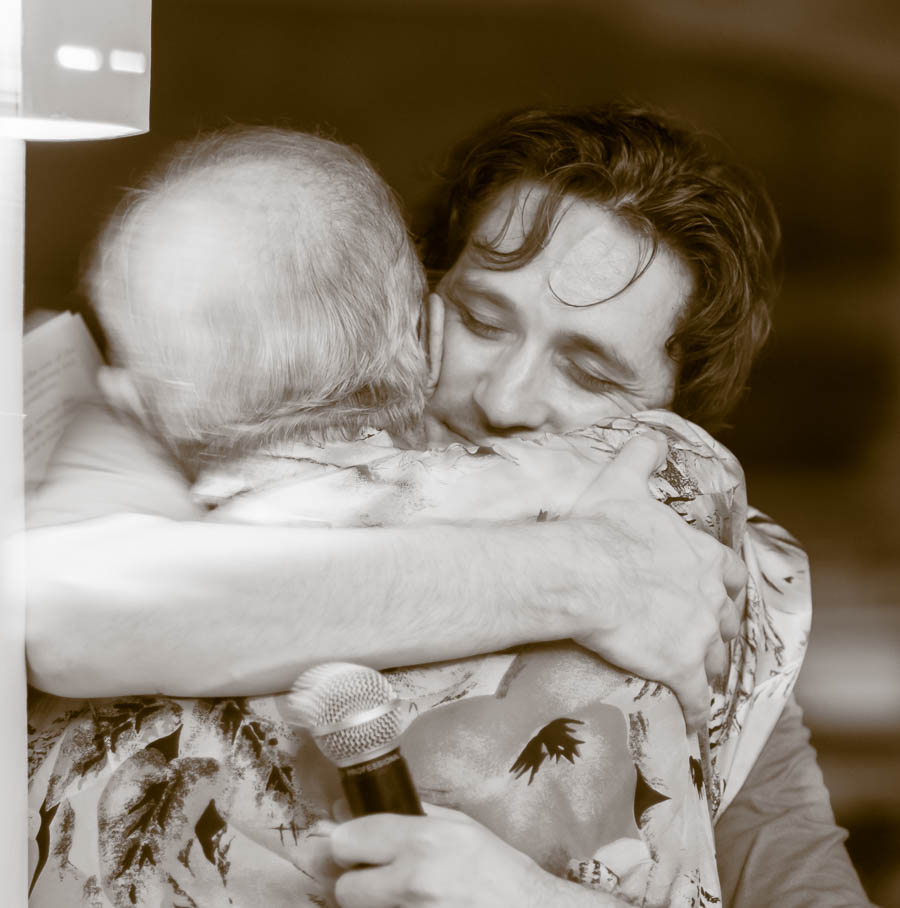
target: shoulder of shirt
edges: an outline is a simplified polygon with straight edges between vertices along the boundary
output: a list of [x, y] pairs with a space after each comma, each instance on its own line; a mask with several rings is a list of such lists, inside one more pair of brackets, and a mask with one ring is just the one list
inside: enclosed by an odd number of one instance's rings
[[202, 516], [202, 512], [192, 501], [189, 494], [189, 483], [160, 443], [133, 419], [98, 402], [88, 402], [75, 407], [52, 456], [42, 483], [26, 501], [27, 525], [32, 528], [124, 513], [135, 513], [184, 520]]

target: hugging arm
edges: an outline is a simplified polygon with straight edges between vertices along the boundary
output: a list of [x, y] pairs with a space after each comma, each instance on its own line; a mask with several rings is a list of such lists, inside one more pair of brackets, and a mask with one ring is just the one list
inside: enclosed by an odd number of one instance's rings
[[[450, 526], [411, 530], [334, 530], [258, 527], [202, 522], [204, 512], [191, 502], [186, 481], [171, 467], [153, 439], [96, 407], [82, 413], [63, 439], [44, 486], [30, 510], [28, 542], [28, 655], [32, 684], [63, 696], [98, 696], [161, 691], [178, 695], [247, 695], [287, 689], [303, 667], [335, 658], [362, 661], [381, 667], [468, 654], [473, 643], [485, 651], [540, 637], [539, 624], [555, 613], [527, 606], [529, 602], [562, 598], [552, 579], [529, 578], [526, 559], [535, 555], [514, 543], [524, 528], [511, 527], [498, 539], [482, 530]], [[501, 562], [506, 570], [491, 572], [491, 561]], [[566, 616], [559, 606], [560, 631]]]
[[657, 442], [639, 438], [605, 471], [609, 500], [600, 518], [539, 523], [467, 526], [451, 525], [331, 530], [210, 524], [190, 498], [187, 484], [152, 438], [102, 407], [87, 408], [72, 422], [52, 462], [47, 481], [30, 508], [28, 657], [34, 685], [73, 697], [162, 691], [180, 695], [252, 694], [287, 689], [301, 669], [321, 661], [345, 658], [383, 667], [458, 657], [538, 640], [574, 637], [619, 666], [672, 685], [699, 721], [707, 702], [703, 662], [731, 608], [723, 578], [735, 559], [726, 548], [690, 528], [646, 492], [646, 479], [662, 454]]

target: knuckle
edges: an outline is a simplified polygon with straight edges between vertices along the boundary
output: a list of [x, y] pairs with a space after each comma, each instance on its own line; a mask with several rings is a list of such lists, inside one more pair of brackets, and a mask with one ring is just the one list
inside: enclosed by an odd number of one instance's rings
[[706, 620], [710, 618], [710, 609], [718, 616], [723, 594], [721, 579], [705, 571], [699, 578], [698, 589], [700, 596], [698, 603], [698, 610], [702, 617], [698, 620]]
[[682, 663], [687, 666], [696, 666], [704, 657], [711, 643], [719, 637], [719, 622], [707, 613], [702, 613], [685, 633], [679, 636], [679, 645]]
[[348, 836], [344, 824], [338, 824], [331, 832], [329, 837], [332, 856], [338, 863], [342, 863], [346, 859], [348, 851]]
[[417, 832], [414, 843], [415, 854], [425, 861], [434, 855], [439, 855], [447, 849], [445, 824], [436, 818], [429, 818], [429, 822], [423, 825]]
[[334, 887], [334, 897], [340, 908], [356, 908], [357, 905], [363, 904], [360, 900], [361, 891], [359, 883], [359, 874], [354, 872], [348, 872], [339, 876], [335, 882]]
[[409, 866], [404, 876], [402, 889], [406, 899], [415, 904], [428, 905], [437, 903], [440, 896], [440, 888], [436, 874], [432, 870], [430, 863], [416, 862]]

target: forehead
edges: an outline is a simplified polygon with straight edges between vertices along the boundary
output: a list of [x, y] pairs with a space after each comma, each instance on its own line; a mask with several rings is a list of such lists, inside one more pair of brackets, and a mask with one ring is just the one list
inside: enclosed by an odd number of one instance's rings
[[[572, 197], [563, 197], [544, 238], [538, 258], [551, 288], [560, 299], [573, 306], [589, 305], [610, 298], [625, 288], [646, 262], [651, 244], [638, 235], [620, 218], [603, 206]], [[476, 225], [472, 237], [476, 244], [486, 245], [501, 253], [514, 253], [526, 242], [547, 192], [540, 187], [526, 184], [507, 189], [485, 213]]]
[[621, 217], [604, 206], [573, 197], [563, 197], [538, 254], [520, 267], [502, 271], [492, 268], [476, 247], [482, 243], [501, 253], [516, 252], [527, 238], [545, 192], [540, 186], [526, 185], [507, 189], [476, 223], [471, 242], [448, 276], [450, 283], [464, 284], [467, 288], [495, 292], [497, 300], [527, 315], [536, 316], [541, 313], [555, 324], [607, 331], [619, 327], [623, 333], [638, 329], [667, 339], [694, 286], [690, 269], [662, 243], [653, 255], [652, 244]]

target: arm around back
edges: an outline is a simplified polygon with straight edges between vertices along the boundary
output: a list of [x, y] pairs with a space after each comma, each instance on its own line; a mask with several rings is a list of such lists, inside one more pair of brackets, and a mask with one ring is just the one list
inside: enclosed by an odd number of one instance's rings
[[303, 667], [335, 658], [363, 661], [379, 667], [448, 658], [576, 632], [586, 622], [564, 608], [568, 586], [556, 559], [546, 558], [563, 536], [557, 527], [426, 527], [390, 530], [326, 530], [210, 524], [190, 498], [188, 482], [167, 460], [166, 452], [138, 426], [94, 404], [76, 414], [53, 459], [46, 480], [29, 507], [27, 647], [32, 684], [63, 696], [98, 696], [161, 691], [180, 695], [251, 694], [286, 689]]
[[385, 667], [460, 657], [528, 642], [574, 637], [620, 667], [673, 686], [696, 720], [708, 703], [703, 661], [731, 607], [725, 578], [736, 555], [691, 527], [650, 496], [646, 481], [662, 453], [644, 438], [631, 441], [604, 474], [609, 496], [597, 518], [540, 523], [455, 525], [330, 530], [203, 523], [204, 512], [192, 502], [186, 480], [171, 466], [163, 449], [137, 425], [96, 407], [76, 417], [55, 454], [46, 483], [30, 507], [27, 648], [33, 684], [66, 697], [158, 692], [180, 695], [249, 695], [286, 689], [301, 670], [316, 662], [344, 659]]

